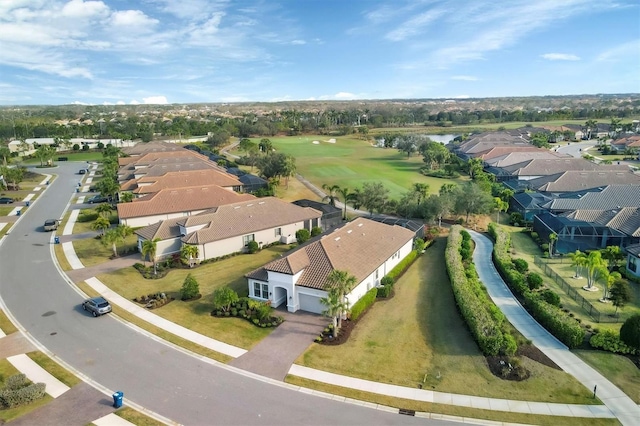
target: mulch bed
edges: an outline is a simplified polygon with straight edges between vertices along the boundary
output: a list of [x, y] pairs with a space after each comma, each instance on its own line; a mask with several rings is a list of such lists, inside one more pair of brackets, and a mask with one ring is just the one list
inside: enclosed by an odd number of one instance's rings
[[330, 333], [325, 335], [323, 331], [322, 338], [322, 342], [318, 342], [324, 345], [339, 345], [346, 342], [350, 336], [351, 333], [355, 327], [356, 322], [347, 319], [342, 321], [342, 325], [337, 338], [331, 338]]
[[530, 359], [544, 365], [557, 370], [562, 370], [558, 365], [539, 349], [535, 346], [531, 344], [526, 345], [521, 345], [518, 349], [516, 354], [519, 356], [525, 356]]
[[[522, 381], [530, 378], [530, 372], [518, 364], [514, 365], [509, 363], [514, 362], [514, 358], [505, 356], [489, 356], [484, 358], [486, 358], [489, 368], [493, 375], [504, 380], [517, 381]], [[531, 344], [527, 344], [519, 347], [516, 353], [516, 357], [526, 357], [534, 361], [554, 369], [561, 370], [561, 368], [539, 349], [535, 346]]]

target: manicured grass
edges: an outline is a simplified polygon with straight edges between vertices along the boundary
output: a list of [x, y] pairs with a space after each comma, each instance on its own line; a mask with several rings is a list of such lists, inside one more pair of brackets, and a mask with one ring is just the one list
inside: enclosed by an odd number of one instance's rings
[[[328, 143], [329, 136], [305, 136], [270, 138], [276, 150], [293, 156], [296, 160], [297, 172], [320, 188], [324, 184], [350, 188], [351, 190], [362, 187], [365, 182], [381, 182], [390, 192], [390, 197], [396, 199], [409, 191], [414, 183], [428, 183], [431, 193], [437, 193], [444, 183], [462, 183], [466, 178], [461, 178], [454, 180], [434, 178], [421, 175], [418, 170], [425, 164], [419, 154], [414, 154], [409, 158], [398, 150], [373, 147], [370, 142], [348, 137], [336, 137], [336, 143]], [[312, 144], [317, 140], [320, 144]], [[259, 144], [259, 138], [254, 141]]]
[[[26, 414], [50, 402], [53, 398], [45, 393], [44, 398], [27, 405], [17, 407], [12, 409], [0, 410], [0, 423], [8, 422]], [[2, 360], [0, 360], [0, 388], [2, 388], [6, 379], [16, 374], [21, 373], [5, 359]]]
[[62, 366], [40, 351], [35, 351], [27, 354], [29, 357], [44, 369], [67, 386], [72, 387], [81, 382], [81, 380]]
[[157, 421], [150, 417], [132, 408], [128, 407], [124, 407], [117, 410], [115, 414], [124, 419], [137, 426], [164, 426], [164, 423]]
[[294, 177], [289, 178], [289, 186], [287, 189], [284, 179], [281, 183], [276, 189], [276, 197], [285, 201], [289, 201], [290, 202], [302, 199], [308, 199], [317, 201], [321, 201], [319, 197], [312, 191]]
[[[226, 355], [209, 349], [177, 336], [151, 324], [130, 313], [116, 305], [112, 305], [113, 313], [125, 321], [138, 327], [168, 342], [202, 356], [224, 363], [228, 363], [232, 358]], [[90, 297], [94, 297], [100, 295], [95, 290], [85, 283], [81, 282], [76, 285], [86, 294]]]
[[[134, 268], [128, 268], [96, 277], [115, 292], [131, 300], [144, 294], [163, 292], [178, 299], [152, 312], [156, 314], [199, 333], [235, 346], [249, 349], [273, 330], [268, 328], [258, 328], [244, 319], [234, 318], [217, 318], [209, 315], [213, 309], [212, 294], [215, 289], [224, 286], [228, 286], [233, 289], [242, 297], [248, 294], [247, 282], [243, 275], [276, 258], [287, 250], [289, 246], [275, 246], [251, 255], [240, 255], [191, 269], [179, 269], [170, 271], [168, 275], [161, 279], [153, 280], [144, 279]], [[201, 293], [203, 297], [195, 301], [185, 302], [179, 300], [179, 291], [186, 277], [190, 272], [199, 283]]]
[[8, 216], [11, 211], [17, 206], [14, 207], [14, 206], [10, 204], [11, 205], [4, 205], [0, 206], [0, 217], [4, 216]]
[[[72, 230], [73, 234], [79, 234], [87, 232], [96, 232], [96, 236], [99, 232], [94, 230], [93, 231], [92, 226], [95, 221], [84, 222], [80, 222], [76, 221]], [[117, 218], [117, 213], [114, 209], [109, 218], [112, 224]], [[86, 209], [89, 210], [95, 210], [93, 209]]]
[[[81, 151], [77, 152], [73, 152], [58, 152], [53, 158], [54, 167], [59, 163], [57, 160], [58, 157], [68, 157], [68, 162], [93, 161], [103, 161], [103, 156], [101, 151], [83, 152]], [[34, 165], [40, 165], [40, 160], [36, 158], [32, 158], [24, 161], [23, 164]]]
[[542, 365], [527, 358], [522, 358], [522, 363], [532, 374], [531, 378], [522, 382], [503, 381], [492, 375], [483, 357], [458, 314], [444, 264], [445, 238], [440, 237], [435, 245], [428, 249], [395, 285], [395, 297], [387, 301], [376, 302], [368, 313], [359, 321], [347, 342], [339, 346], [312, 345], [296, 362], [312, 368], [375, 381], [415, 388], [426, 378], [425, 389], [438, 391], [508, 399], [585, 404], [594, 404], [591, 393], [570, 375]]
[[[111, 246], [107, 247], [104, 246], [99, 239], [93, 238], [87, 238], [73, 241], [73, 246], [78, 257], [85, 267], [92, 266], [108, 261], [113, 252]], [[137, 245], [137, 235], [130, 235], [125, 239], [124, 243], [117, 244], [117, 251], [118, 255], [125, 255], [135, 252]]]
[[636, 404], [640, 404], [640, 371], [629, 358], [611, 353], [602, 351], [577, 350], [573, 352], [597, 370], [629, 396]]
[[1, 330], [7, 335], [18, 331], [18, 330], [9, 319], [4, 312], [5, 311], [0, 310], [0, 330]]
[[470, 419], [480, 419], [501, 422], [505, 424], [532, 424], [548, 426], [564, 425], [571, 426], [578, 424], [582, 426], [611, 426], [621, 424], [615, 419], [578, 418], [572, 417], [566, 417], [535, 415], [477, 409], [451, 405], [424, 402], [392, 397], [336, 386], [288, 375], [285, 379], [287, 383], [346, 397], [361, 401], [365, 401], [391, 407], [467, 418], [470, 423], [476, 423]]

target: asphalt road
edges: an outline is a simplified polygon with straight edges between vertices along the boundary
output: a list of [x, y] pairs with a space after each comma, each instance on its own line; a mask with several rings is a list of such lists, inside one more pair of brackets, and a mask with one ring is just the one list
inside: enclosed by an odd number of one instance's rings
[[597, 144], [597, 140], [586, 140], [588, 141], [572, 142], [568, 145], [564, 145], [558, 148], [557, 151], [558, 152], [570, 155], [577, 158], [581, 158], [584, 154], [588, 153], [594, 156], [594, 152], [587, 152], [587, 149], [592, 147]]
[[17, 320], [38, 342], [85, 376], [108, 389], [123, 391], [125, 398], [176, 422], [188, 425], [235, 424], [291, 425], [312, 424], [448, 424], [452, 422], [427, 420], [363, 407], [314, 396], [266, 383], [213, 364], [165, 344], [107, 315], [96, 319], [79, 308], [83, 299], [59, 273], [51, 258], [51, 234], [42, 231], [43, 220], [62, 216], [80, 177], [77, 173], [80, 163], [59, 163], [57, 169], [41, 170], [46, 173], [56, 172], [59, 176], [18, 221], [0, 248], [0, 294], [7, 308]]

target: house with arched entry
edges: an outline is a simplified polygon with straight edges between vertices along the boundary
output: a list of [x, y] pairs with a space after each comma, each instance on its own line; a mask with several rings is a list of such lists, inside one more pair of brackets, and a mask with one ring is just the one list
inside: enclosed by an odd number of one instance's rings
[[359, 300], [367, 291], [380, 284], [380, 280], [408, 255], [412, 251], [415, 232], [398, 225], [390, 225], [363, 218], [358, 218], [331, 232], [304, 244], [285, 256], [275, 260], [245, 275], [248, 281], [249, 297], [256, 300], [269, 301], [273, 307], [285, 306], [290, 313], [300, 310], [316, 313], [321, 313], [326, 309], [320, 300], [328, 295], [326, 284], [329, 273], [334, 270], [344, 270], [356, 278], [356, 284], [347, 295], [346, 299], [349, 307]]

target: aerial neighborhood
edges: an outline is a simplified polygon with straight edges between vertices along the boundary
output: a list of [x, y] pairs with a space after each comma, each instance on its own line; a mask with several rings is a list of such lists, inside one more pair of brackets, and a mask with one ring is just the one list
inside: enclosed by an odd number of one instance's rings
[[[500, 397], [577, 404], [593, 403], [591, 391], [562, 371], [563, 385], [554, 386], [560, 368], [544, 346], [507, 323], [505, 315], [517, 304], [568, 350], [587, 348], [631, 355], [637, 353], [622, 341], [622, 329], [640, 309], [633, 300], [640, 277], [640, 161], [638, 157], [640, 125], [637, 121], [556, 125], [532, 124], [432, 134], [409, 125], [372, 132], [363, 124], [344, 130], [335, 122], [327, 132], [303, 132], [294, 127], [320, 121], [310, 112], [305, 122], [298, 115], [285, 111], [259, 119], [284, 122], [276, 135], [230, 135], [217, 123], [212, 133], [198, 137], [170, 137], [168, 130], [141, 138], [33, 138], [11, 140], [1, 154], [8, 159], [2, 169], [4, 223], [18, 222], [53, 185], [68, 183], [63, 173], [78, 181], [65, 215], [47, 219], [41, 229], [50, 232], [56, 257], [69, 279], [94, 296], [80, 305], [91, 316], [119, 315], [123, 308], [143, 326], [147, 320], [160, 329], [173, 322], [182, 332], [167, 330], [183, 339], [186, 332], [200, 355], [217, 357], [235, 367], [282, 381], [316, 380], [335, 385], [322, 372], [371, 382], [375, 394], [379, 382], [420, 390], [484, 396], [482, 385], [471, 391], [462, 385], [480, 361], [481, 381], [491, 380], [495, 388], [506, 386]], [[423, 368], [424, 354], [437, 354], [436, 342], [447, 341], [446, 365], [458, 362], [452, 354], [471, 349], [473, 361], [459, 363], [454, 370], [437, 361]], [[508, 307], [489, 297], [490, 281], [501, 277], [513, 300]], [[532, 377], [545, 381], [551, 395], [512, 385]], [[477, 265], [484, 261], [493, 263], [500, 275], [483, 276]], [[361, 111], [355, 117], [364, 123], [374, 113]], [[623, 381], [615, 383], [631, 393], [634, 385]], [[75, 124], [71, 133], [90, 135]], [[268, 341], [279, 349], [264, 353]], [[11, 239], [9, 224], [1, 238]], [[488, 251], [480, 239], [494, 242]]]

